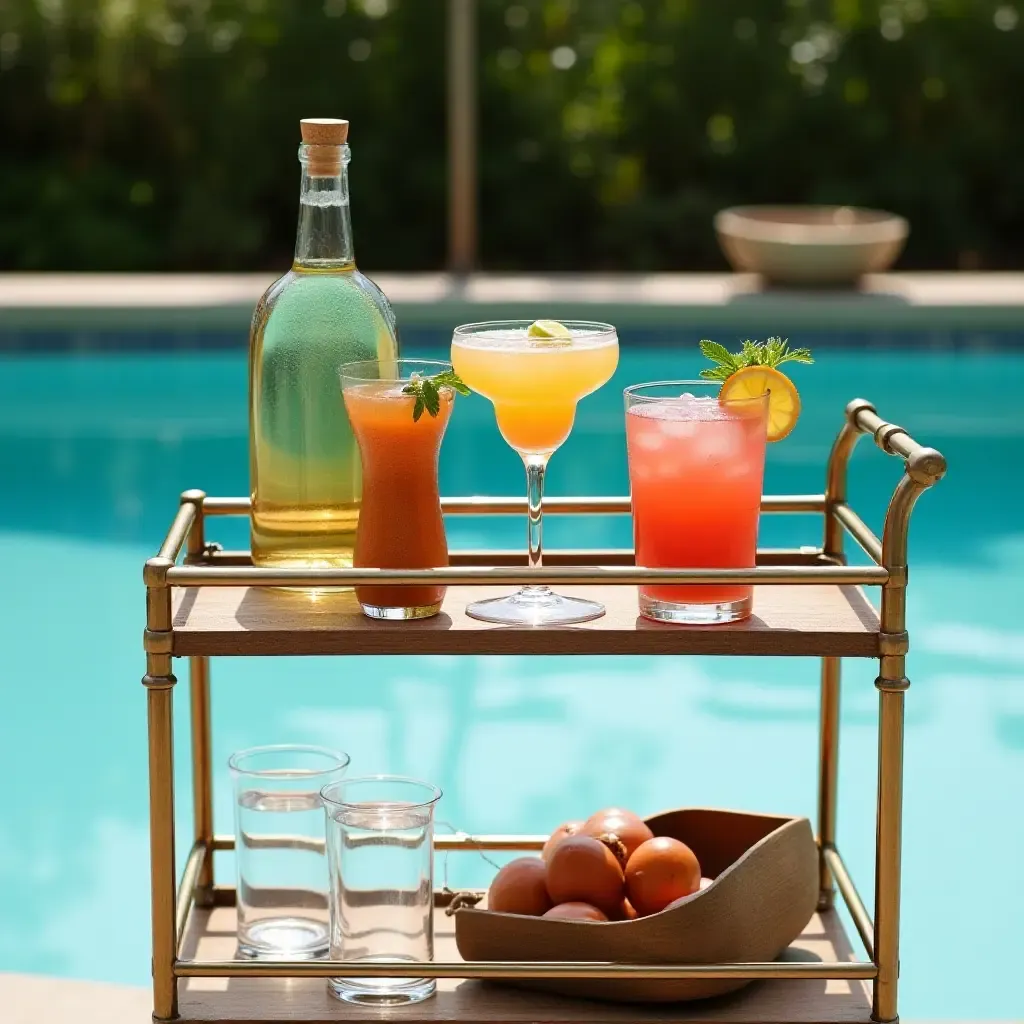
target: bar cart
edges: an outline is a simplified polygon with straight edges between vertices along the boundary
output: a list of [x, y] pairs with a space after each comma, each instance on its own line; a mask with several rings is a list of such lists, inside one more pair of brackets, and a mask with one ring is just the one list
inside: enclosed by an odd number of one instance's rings
[[[220, 499], [187, 490], [159, 553], [146, 562], [147, 622], [145, 637], [149, 748], [154, 1008], [155, 1021], [549, 1021], [895, 1022], [897, 1018], [904, 707], [908, 528], [916, 498], [945, 474], [944, 457], [878, 416], [870, 402], [854, 400], [830, 453], [824, 494], [763, 497], [763, 513], [820, 513], [825, 526], [822, 546], [760, 550], [754, 570], [655, 570], [636, 568], [631, 550], [545, 552], [545, 569], [528, 573], [521, 551], [453, 552], [451, 567], [438, 570], [270, 570], [253, 567], [248, 552], [227, 552], [205, 538], [208, 517], [248, 514], [248, 499]], [[209, 657], [238, 655], [413, 654], [679, 654], [807, 656], [822, 659], [818, 806], [819, 908], [795, 946], [806, 954], [763, 963], [653, 965], [550, 962], [460, 962], [452, 937], [451, 919], [438, 914], [437, 961], [428, 965], [343, 964], [331, 961], [279, 962], [234, 960], [234, 889], [214, 885], [213, 858], [234, 842], [213, 832]], [[874, 921], [866, 908], [835, 844], [840, 666], [843, 657], [878, 658], [879, 730]], [[625, 978], [748, 978], [760, 981], [725, 999], [652, 1007], [583, 1002], [465, 979]], [[484, 589], [541, 581], [585, 592], [606, 604], [605, 617], [571, 628], [495, 628], [464, 616], [464, 607]], [[665, 626], [638, 619], [635, 586], [652, 581], [677, 584], [727, 582], [759, 585], [752, 619], [725, 626]], [[350, 609], [280, 600], [280, 586], [321, 587], [367, 583], [420, 583], [428, 580], [449, 585], [442, 615], [421, 622], [391, 623], [366, 619], [353, 599]], [[189, 658], [194, 840], [179, 882], [175, 864], [172, 706], [174, 657]], [[885, 453], [904, 459], [904, 472], [891, 496], [880, 540], [847, 502], [847, 466], [856, 441], [867, 432]], [[328, 997], [324, 978], [336, 976], [433, 976], [440, 979], [436, 998], [391, 1009], [344, 1004]], [[435, 849], [539, 850], [546, 836], [438, 836]], [[628, 498], [547, 499], [547, 514], [629, 514]], [[522, 514], [525, 500], [475, 498], [444, 501], [445, 514]], [[834, 889], [841, 894], [867, 956], [855, 959], [834, 906]], [[869, 556], [870, 565], [849, 566], [844, 555], [845, 533]], [[863, 595], [864, 586], [882, 588], [879, 611]]]

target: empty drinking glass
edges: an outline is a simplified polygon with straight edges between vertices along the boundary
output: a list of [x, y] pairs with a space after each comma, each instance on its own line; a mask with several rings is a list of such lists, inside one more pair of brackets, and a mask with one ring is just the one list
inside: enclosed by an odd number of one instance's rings
[[[392, 776], [373, 776], [339, 781], [324, 788], [321, 794], [325, 810], [330, 873], [331, 959], [388, 963], [429, 962], [433, 960], [433, 810], [442, 793], [430, 784]], [[435, 978], [345, 978], [329, 978], [329, 992], [343, 1001], [389, 1005], [417, 1002], [432, 995], [437, 987]]]
[[281, 959], [313, 959], [324, 955], [329, 947], [328, 868], [319, 790], [342, 778], [350, 760], [347, 754], [313, 746], [277, 745], [252, 748], [233, 754], [229, 760], [234, 786], [237, 887], [237, 926], [239, 953], [243, 957]]

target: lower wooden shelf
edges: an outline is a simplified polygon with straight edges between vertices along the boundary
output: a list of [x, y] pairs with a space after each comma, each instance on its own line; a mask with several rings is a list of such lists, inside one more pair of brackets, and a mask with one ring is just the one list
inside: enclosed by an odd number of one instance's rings
[[[717, 999], [661, 1006], [623, 1005], [545, 995], [472, 980], [439, 980], [436, 997], [415, 1005], [395, 1008], [377, 1008], [342, 1003], [328, 995], [324, 979], [187, 978], [179, 980], [179, 1007], [181, 1023], [261, 1024], [272, 1021], [365, 1024], [393, 1021], [579, 1024], [714, 1024], [870, 1024], [869, 982], [838, 980], [786, 980], [755, 982], [738, 993]], [[218, 907], [211, 910], [195, 909], [190, 918], [183, 951], [188, 960], [223, 960], [235, 958], [235, 912], [233, 907]], [[783, 959], [797, 960], [848, 961], [855, 959], [841, 923], [834, 912], [816, 914]], [[458, 960], [453, 919], [438, 911], [435, 917], [436, 939], [435, 954], [439, 960]]]

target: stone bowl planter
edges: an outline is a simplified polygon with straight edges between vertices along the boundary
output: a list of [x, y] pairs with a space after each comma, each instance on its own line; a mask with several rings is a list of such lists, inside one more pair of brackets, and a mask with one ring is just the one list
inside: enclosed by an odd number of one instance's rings
[[891, 266], [903, 248], [909, 229], [908, 221], [888, 212], [853, 207], [804, 205], [800, 206], [741, 206], [724, 209], [715, 216], [714, 225], [722, 252], [736, 271], [760, 273], [769, 283], [793, 286], [819, 286], [834, 287], [854, 284], [863, 274], [883, 272]]

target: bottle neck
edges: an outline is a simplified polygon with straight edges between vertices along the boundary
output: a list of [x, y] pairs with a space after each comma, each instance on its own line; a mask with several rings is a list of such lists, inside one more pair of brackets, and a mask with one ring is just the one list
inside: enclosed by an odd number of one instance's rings
[[355, 265], [350, 214], [347, 172], [350, 155], [348, 145], [338, 146], [300, 146], [300, 160], [302, 171], [299, 213], [294, 262], [294, 269], [316, 272], [351, 269]]

